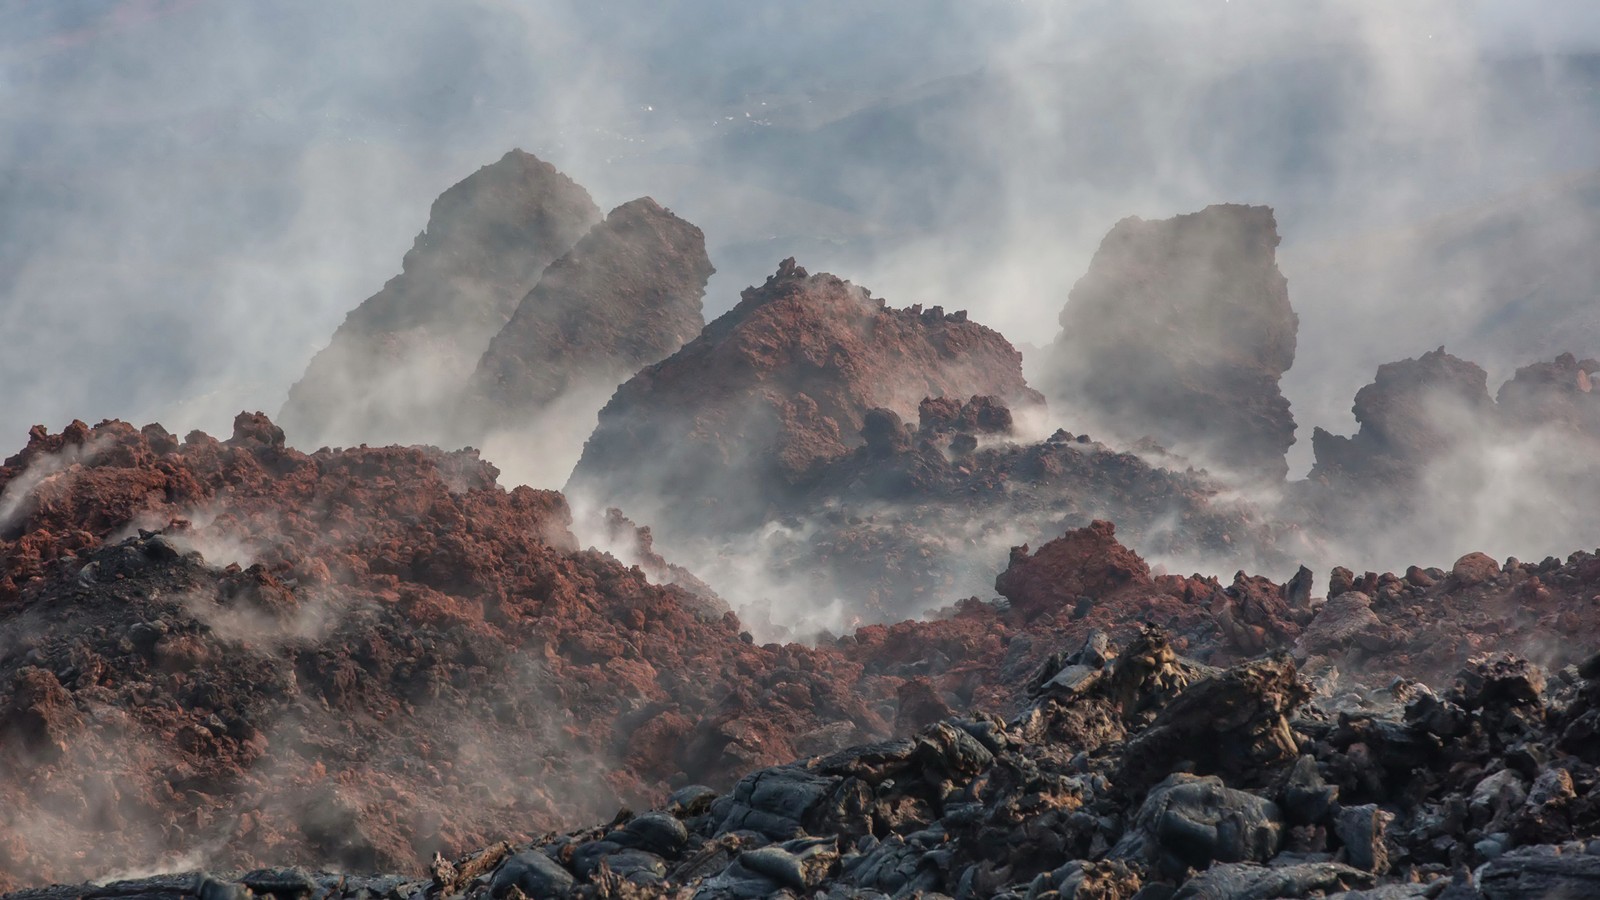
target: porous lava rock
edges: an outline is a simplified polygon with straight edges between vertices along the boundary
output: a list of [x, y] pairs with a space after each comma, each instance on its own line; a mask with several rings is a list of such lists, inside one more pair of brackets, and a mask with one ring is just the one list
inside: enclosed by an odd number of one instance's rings
[[[0, 878], [13, 885], [163, 868], [201, 851], [214, 871], [293, 862], [349, 872], [395, 870], [379, 894], [419, 876], [429, 857], [536, 835], [669, 800], [689, 839], [658, 817], [633, 828], [626, 815], [550, 857], [582, 890], [628, 871], [666, 877], [690, 859], [707, 880], [769, 841], [782, 851], [748, 859], [741, 870], [790, 885], [834, 877], [832, 855], [868, 854], [864, 829], [892, 848], [873, 863], [873, 884], [911, 883], [946, 838], [918, 834], [942, 820], [946, 836], [980, 829], [958, 873], [986, 892], [1047, 873], [1032, 862], [1059, 852], [1056, 882], [1124, 884], [1151, 876], [1139, 859], [1107, 859], [1151, 788], [1180, 769], [1308, 814], [1283, 839], [1308, 854], [1344, 846], [1346, 860], [1454, 866], [1502, 849], [1582, 832], [1593, 775], [1571, 765], [1572, 784], [1544, 776], [1554, 750], [1593, 766], [1599, 663], [1583, 663], [1579, 642], [1550, 643], [1549, 635], [1595, 633], [1600, 564], [1592, 554], [1506, 565], [1494, 580], [1348, 576], [1381, 624], [1301, 655], [1328, 703], [1366, 698], [1295, 724], [1301, 695], [1283, 651], [1332, 611], [1304, 597], [1308, 575], [1281, 586], [1242, 573], [1227, 582], [1153, 573], [1102, 524], [1018, 557], [1005, 580], [1012, 607], [966, 599], [925, 620], [871, 625], [812, 645], [760, 643], [715, 598], [652, 580], [609, 554], [579, 548], [562, 495], [523, 487], [507, 492], [477, 454], [416, 447], [296, 452], [265, 416], [243, 413], [227, 441], [114, 422], [31, 433], [27, 448], [0, 465]], [[1314, 754], [1319, 775], [1349, 808], [1391, 803], [1424, 767], [1440, 809], [1394, 820], [1279, 798], [1274, 786], [1295, 759]], [[1487, 652], [1536, 652], [1557, 678], [1520, 663], [1482, 664], [1429, 706], [1411, 678], [1439, 684]], [[1518, 783], [1485, 793], [1483, 824], [1455, 825], [1450, 800], [1490, 775], [1498, 758]], [[663, 579], [673, 572], [637, 527], [616, 516], [611, 538]], [[562, 882], [556, 870], [525, 860], [501, 887]], [[434, 866], [437, 872], [496, 873], [504, 853]], [[298, 892], [288, 872], [263, 871], [250, 890]], [[1417, 701], [1415, 727], [1373, 717]], [[796, 758], [833, 759], [759, 776], [739, 775]], [[988, 772], [978, 795], [965, 800], [946, 790]], [[939, 722], [944, 710], [999, 711], [1000, 715]], [[847, 835], [836, 851], [790, 841]], [[1350, 842], [1392, 840], [1407, 853], [1358, 848]], [[1055, 809], [1061, 828], [1027, 825]], [[1100, 799], [1078, 804], [1074, 777]], [[1448, 752], [1427, 735], [1455, 735]], [[1552, 705], [1550, 691], [1580, 694]]]
[[944, 715], [902, 738], [850, 746], [752, 770], [725, 791], [688, 785], [643, 815], [624, 809], [605, 824], [526, 840], [500, 841], [452, 860], [435, 856], [427, 875], [323, 874], [294, 869], [129, 879], [101, 888], [67, 885], [7, 895], [12, 900], [139, 896], [160, 900], [264, 893], [355, 900], [380, 894], [406, 898], [699, 898], [703, 900], [803, 896], [859, 900], [887, 897], [1092, 898], [1497, 898], [1589, 896], [1599, 880], [1600, 780], [1592, 744], [1566, 742], [1596, 714], [1600, 661], [1591, 661], [1551, 688], [1536, 665], [1506, 656], [1468, 664], [1436, 692], [1419, 684], [1326, 697], [1282, 654], [1217, 670], [1175, 654], [1161, 629], [1145, 627], [1118, 646], [1099, 633], [1039, 666], [1017, 708], [1006, 716], [978, 709]]
[[530, 419], [571, 391], [600, 389], [605, 396], [594, 404], [597, 409], [618, 385], [643, 367], [666, 358], [700, 333], [704, 325], [701, 302], [712, 267], [701, 230], [645, 197], [617, 207], [565, 255], [550, 265], [479, 359], [469, 391], [485, 431], [506, 420], [514, 422]]
[[1159, 443], [1215, 469], [1252, 479], [1282, 481], [1288, 472], [1285, 454], [1294, 441], [1295, 422], [1278, 383], [1294, 361], [1298, 320], [1289, 302], [1287, 283], [1276, 264], [1277, 231], [1274, 213], [1269, 207], [1219, 205], [1165, 220], [1124, 219], [1106, 236], [1060, 314], [1061, 333], [1049, 351], [1051, 401], [1128, 440], [1150, 435]]
[[402, 262], [402, 273], [352, 311], [291, 391], [279, 419], [297, 444], [451, 443], [452, 414], [460, 392], [492, 339], [506, 324], [549, 264], [565, 255], [601, 218], [587, 191], [547, 163], [521, 150], [514, 150], [445, 191], [432, 205], [428, 224]]
[[[212, 865], [244, 867], [286, 858], [346, 868], [413, 867], [435, 849], [456, 854], [473, 845], [609, 814], [612, 805], [644, 803], [692, 780], [724, 787], [747, 768], [881, 737], [978, 700], [1005, 709], [1057, 641], [1100, 625], [1122, 635], [1148, 608], [1113, 595], [1084, 621], [1058, 610], [1027, 621], [969, 601], [928, 622], [878, 626], [812, 647], [757, 643], [707, 589], [654, 551], [650, 533], [615, 515], [608, 538], [628, 562], [578, 547], [562, 495], [525, 488], [505, 492], [477, 453], [414, 447], [297, 452], [265, 415], [240, 414], [227, 441], [116, 422], [32, 431], [27, 447], [0, 466], [0, 616], [7, 639], [0, 646], [0, 833], [0, 875], [8, 884], [88, 877], [206, 849]], [[1220, 645], [1205, 603], [1183, 603], [1186, 644], [1221, 661], [1235, 652]]]
[[817, 466], [860, 447], [869, 411], [882, 408], [913, 421], [924, 398], [994, 396], [1011, 407], [1040, 405], [1043, 399], [1024, 382], [1020, 354], [998, 333], [938, 307], [894, 309], [856, 285], [827, 274], [810, 275], [790, 258], [762, 286], [745, 289], [738, 304], [672, 357], [642, 370], [622, 386], [603, 410], [569, 484], [569, 491], [616, 505], [665, 531], [707, 533], [748, 528], [808, 482]]

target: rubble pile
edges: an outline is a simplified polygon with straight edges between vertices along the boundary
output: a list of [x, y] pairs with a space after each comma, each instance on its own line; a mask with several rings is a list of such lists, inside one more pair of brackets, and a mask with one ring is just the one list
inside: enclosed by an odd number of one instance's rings
[[496, 487], [494, 468], [472, 454], [396, 448], [298, 453], [264, 416], [241, 416], [227, 442], [113, 422], [33, 435], [28, 448], [0, 467], [0, 760], [0, 883], [88, 878], [196, 853], [241, 866], [293, 858], [349, 868], [406, 867], [424, 855], [592, 818], [693, 780], [716, 780], [822, 746], [885, 736], [889, 723], [872, 707], [860, 665], [828, 649], [752, 644], [722, 604], [681, 587], [652, 585], [642, 570], [577, 546], [565, 500], [555, 492]]
[[[1232, 581], [1155, 573], [1101, 521], [1032, 549], [1018, 547], [996, 585], [1004, 601], [963, 600], [925, 620], [871, 625], [809, 645], [759, 643], [702, 582], [660, 556], [649, 531], [613, 514], [607, 536], [617, 556], [579, 548], [562, 495], [523, 487], [507, 492], [476, 453], [407, 448], [296, 452], [264, 415], [241, 415], [228, 441], [112, 422], [32, 434], [27, 448], [0, 466], [0, 842], [0, 877], [9, 887], [171, 867], [195, 857], [220, 870], [294, 861], [349, 871], [417, 872], [421, 860], [607, 817], [621, 804], [639, 810], [695, 782], [723, 792], [751, 769], [911, 734], [960, 710], [987, 709], [1012, 719], [1065, 664], [1059, 652], [1101, 633], [1118, 643], [1138, 641], [1142, 622], [1164, 628], [1163, 646], [1206, 667], [1229, 666], [1280, 650], [1317, 672], [1401, 673], [1442, 680], [1485, 649], [1521, 651], [1558, 670], [1577, 648], [1549, 645], [1549, 633], [1592, 633], [1600, 616], [1600, 562], [1590, 553], [1533, 565], [1467, 557], [1451, 571], [1332, 575], [1326, 601], [1314, 596], [1309, 571], [1282, 585], [1240, 572]], [[1002, 421], [998, 405], [966, 402], [927, 421]], [[1328, 676], [1340, 695], [1360, 688]]]
[[904, 737], [851, 747], [749, 772], [726, 790], [686, 785], [650, 811], [621, 810], [602, 826], [493, 845], [452, 860], [436, 855], [427, 875], [322, 875], [303, 869], [161, 876], [92, 887], [31, 890], [13, 898], [290, 896], [428, 898], [668, 898], [734, 900], [775, 897], [860, 898], [1489, 898], [1590, 896], [1600, 876], [1600, 771], [1593, 732], [1600, 713], [1600, 656], [1548, 676], [1526, 660], [1502, 656], [1471, 663], [1439, 693], [1412, 681], [1327, 696], [1324, 680], [1308, 680], [1284, 653], [1220, 669], [1184, 659], [1159, 628], [1147, 627], [1118, 648], [1100, 631], [1035, 673], [1022, 708], [1008, 718], [980, 712], [941, 718]]

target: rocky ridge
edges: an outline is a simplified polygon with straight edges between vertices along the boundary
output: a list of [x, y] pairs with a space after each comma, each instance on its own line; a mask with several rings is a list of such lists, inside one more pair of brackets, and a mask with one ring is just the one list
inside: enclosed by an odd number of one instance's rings
[[643, 815], [623, 809], [606, 825], [520, 842], [501, 842], [454, 860], [436, 856], [427, 877], [318, 875], [299, 869], [211, 875], [203, 872], [14, 894], [16, 898], [247, 896], [566, 898], [1008, 898], [1488, 898], [1586, 896], [1600, 877], [1593, 721], [1600, 712], [1600, 657], [1562, 670], [1554, 680], [1524, 660], [1501, 656], [1470, 664], [1440, 693], [1410, 681], [1330, 698], [1281, 654], [1218, 671], [1180, 657], [1159, 629], [1147, 628], [1118, 649], [1099, 631], [1037, 671], [1019, 714], [950, 716], [902, 739], [857, 746], [751, 772], [725, 792], [689, 785]]
[[1280, 569], [1292, 563], [1292, 550], [1303, 549], [1299, 534], [1243, 500], [1225, 495], [1225, 485], [1199, 472], [1166, 470], [1135, 454], [1114, 450], [1088, 436], [1059, 431], [1037, 442], [1015, 434], [1009, 410], [993, 397], [976, 397], [963, 403], [951, 398], [924, 400], [914, 427], [889, 410], [870, 410], [862, 431], [863, 444], [850, 453], [818, 466], [807, 490], [775, 510], [779, 521], [790, 525], [747, 554], [760, 555], [768, 578], [797, 592], [850, 598], [849, 611], [863, 622], [922, 615], [956, 597], [987, 593], [995, 572], [1005, 566], [1009, 548], [1020, 542], [1038, 544], [1099, 519], [1117, 522], [1126, 541], [1163, 560], [1236, 560], [1247, 567]]
[[570, 482], [569, 492], [621, 508], [667, 532], [708, 533], [743, 529], [761, 522], [770, 506], [803, 489], [818, 467], [859, 447], [868, 412], [882, 408], [909, 419], [925, 398], [991, 395], [1014, 407], [1039, 405], [1043, 399], [1022, 379], [1020, 354], [998, 333], [938, 307], [894, 309], [859, 287], [828, 274], [811, 275], [789, 258], [761, 287], [744, 290], [739, 303], [671, 358], [644, 369], [621, 386], [603, 410]]
[[564, 256], [552, 263], [503, 328], [490, 340], [467, 393], [479, 407], [484, 432], [505, 421], [531, 420], [571, 391], [604, 392], [594, 407], [598, 408], [619, 383], [645, 366], [663, 360], [701, 332], [704, 322], [700, 306], [707, 280], [714, 271], [706, 254], [703, 233], [647, 197], [617, 207]]

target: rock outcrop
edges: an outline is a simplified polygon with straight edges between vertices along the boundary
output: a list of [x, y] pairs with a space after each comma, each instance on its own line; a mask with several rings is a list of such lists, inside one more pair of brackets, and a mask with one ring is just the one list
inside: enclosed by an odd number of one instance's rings
[[1097, 520], [1087, 527], [1050, 542], [1031, 558], [1025, 545], [1012, 550], [1011, 566], [996, 579], [996, 590], [1011, 601], [1013, 610], [1027, 619], [1046, 612], [1106, 597], [1127, 588], [1148, 588], [1152, 586], [1150, 569], [1144, 561], [1117, 541], [1113, 523]]
[[1298, 319], [1289, 302], [1286, 280], [1276, 267], [1275, 250], [1280, 240], [1271, 208], [1222, 205], [1166, 220], [1124, 219], [1108, 233], [1060, 315], [1062, 331], [1049, 352], [1051, 402], [1126, 440], [1148, 437], [1215, 470], [1257, 480], [1282, 481], [1287, 474], [1286, 451], [1294, 443], [1295, 422], [1278, 384], [1294, 362]]
[[469, 393], [484, 432], [502, 423], [530, 421], [569, 392], [604, 393], [592, 407], [597, 410], [618, 384], [644, 367], [666, 358], [700, 333], [704, 324], [701, 302], [707, 280], [714, 271], [705, 251], [704, 233], [647, 197], [619, 206], [561, 258], [552, 263], [489, 345], [474, 373]]
[[1431, 462], [1442, 457], [1492, 424], [1493, 404], [1487, 389], [1487, 374], [1477, 365], [1450, 355], [1442, 347], [1419, 357], [1380, 366], [1375, 381], [1357, 392], [1353, 410], [1361, 429], [1352, 437], [1340, 437], [1317, 427], [1312, 438], [1317, 461], [1309, 477], [1312, 482], [1336, 485], [1340, 491], [1394, 490], [1409, 493], [1419, 473]]
[[[1342, 865], [1452, 865], [1493, 853], [1581, 832], [1590, 784], [1591, 751], [1600, 715], [1571, 701], [1534, 700], [1600, 675], [1600, 663], [1578, 671], [1581, 643], [1548, 639], [1599, 631], [1600, 562], [1588, 552], [1535, 564], [1464, 558], [1454, 570], [1334, 576], [1326, 605], [1309, 596], [1309, 572], [1282, 586], [1241, 573], [1232, 580], [1155, 574], [1102, 523], [1015, 555], [1000, 583], [1010, 605], [964, 600], [926, 620], [872, 625], [809, 646], [761, 644], [706, 592], [650, 583], [645, 571], [695, 587], [635, 526], [614, 515], [610, 539], [644, 569], [577, 546], [559, 493], [496, 487], [494, 469], [471, 453], [397, 448], [298, 453], [263, 415], [240, 415], [228, 441], [112, 422], [33, 433], [26, 448], [0, 465], [0, 875], [6, 885], [97, 877], [201, 854], [215, 871], [281, 863], [400, 873], [386, 882], [348, 876], [350, 889], [417, 878], [430, 855], [513, 841], [678, 796], [667, 813], [590, 831], [546, 864], [518, 849], [434, 866], [434, 874], [537, 891], [570, 883], [578, 891], [630, 868], [685, 880], [725, 873], [740, 848], [693, 843], [750, 831], [776, 843], [832, 835], [835, 820], [898, 848], [871, 866], [888, 877], [950, 842], [918, 831], [981, 827], [960, 868], [924, 885], [945, 891], [970, 874], [983, 894], [1068, 864], [1059, 879], [1176, 878], [1161, 866], [1171, 837], [1144, 798], [1178, 769], [1224, 785], [1178, 780], [1163, 795], [1186, 823], [1252, 823], [1265, 808], [1227, 791], [1245, 791], [1279, 806], [1294, 853], [1345, 850]], [[1216, 838], [1172, 857], [1214, 861], [1205, 878], [1253, 878], [1258, 842]], [[1033, 765], [1047, 783], [1098, 772], [1093, 803], [1041, 806], [1012, 779]], [[1430, 702], [1403, 676], [1439, 684], [1486, 651], [1531, 653], [1558, 675], [1540, 678], [1525, 665], [1490, 665]], [[1297, 720], [1291, 711], [1303, 699], [1285, 660], [1249, 660], [1291, 650], [1333, 711]], [[1369, 808], [1411, 790], [1419, 765], [1442, 807], [1415, 806], [1393, 823]], [[929, 408], [928, 422], [998, 420], [991, 403]], [[773, 851], [740, 864], [753, 871], [795, 883], [788, 858]], [[1451, 797], [1492, 775], [1473, 817], [1451, 819]], [[300, 890], [283, 871], [243, 875], [265, 893]], [[1284, 716], [1317, 772], [1299, 772], [1281, 724]], [[1387, 706], [1419, 703], [1411, 726], [1376, 719]], [[977, 796], [963, 801], [942, 787], [987, 772]], [[1340, 785], [1343, 808], [1317, 802], [1318, 784]], [[1000, 715], [943, 722], [944, 712], [988, 709]], [[1061, 811], [1062, 828], [1030, 826], [1048, 807]], [[805, 860], [832, 859], [798, 844], [776, 848]], [[841, 842], [841, 861], [876, 846]], [[1131, 828], [1154, 832], [1112, 853]], [[887, 740], [838, 758], [841, 747]], [[1274, 794], [1284, 771], [1295, 789]]]
[[672, 357], [645, 369], [621, 386], [602, 412], [568, 488], [620, 508], [659, 527], [658, 538], [668, 533], [740, 531], [764, 520], [770, 508], [797, 494], [814, 476], [818, 466], [845, 455], [865, 442], [860, 436], [872, 410], [885, 409], [905, 420], [915, 418], [923, 399], [989, 395], [1014, 408], [1039, 405], [1043, 400], [1023, 380], [1020, 355], [1000, 334], [968, 320], [964, 311], [946, 314], [941, 308], [892, 309], [858, 286], [826, 274], [812, 276], [789, 259], [761, 287], [744, 290], [740, 303]]
[[503, 328], [548, 265], [568, 252], [601, 217], [588, 192], [547, 163], [515, 149], [447, 190], [433, 203], [427, 227], [404, 258], [401, 273], [348, 315], [327, 346], [312, 360], [302, 380], [292, 388], [280, 418], [296, 444], [450, 443], [452, 414], [461, 391], [493, 336]]

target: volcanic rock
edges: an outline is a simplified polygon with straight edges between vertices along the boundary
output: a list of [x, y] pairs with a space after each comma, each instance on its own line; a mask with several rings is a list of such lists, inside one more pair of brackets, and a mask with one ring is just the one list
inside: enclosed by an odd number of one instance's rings
[[1449, 355], [1442, 347], [1419, 357], [1380, 366], [1375, 381], [1357, 392], [1353, 411], [1361, 429], [1352, 437], [1337, 436], [1318, 428], [1312, 433], [1316, 461], [1308, 479], [1313, 483], [1326, 485], [1337, 492], [1386, 490], [1409, 493], [1426, 464], [1443, 456], [1492, 419], [1492, 402], [1487, 392], [1487, 374], [1474, 364]]
[[701, 534], [743, 529], [762, 521], [770, 505], [793, 495], [810, 478], [815, 467], [863, 445], [861, 434], [870, 410], [884, 408], [911, 420], [926, 397], [993, 395], [1012, 405], [1037, 406], [1042, 400], [1022, 379], [1020, 354], [998, 333], [938, 308], [892, 309], [855, 285], [826, 274], [810, 276], [790, 258], [761, 287], [744, 290], [740, 303], [672, 357], [640, 372], [620, 387], [603, 411], [570, 482], [570, 490], [618, 506], [660, 528]]
[[1298, 320], [1290, 305], [1286, 280], [1276, 266], [1275, 249], [1280, 242], [1271, 208], [1221, 205], [1158, 222], [1132, 218], [1119, 222], [1106, 237], [1060, 315], [1062, 331], [1051, 350], [1051, 400], [1131, 440], [1147, 434], [1165, 446], [1221, 471], [1272, 481], [1282, 481], [1288, 472], [1285, 454], [1294, 441], [1295, 423], [1278, 383], [1294, 361]]
[[[0, 495], [19, 497], [13, 524], [0, 538], [0, 727], [0, 881], [83, 878], [205, 845], [219, 862], [243, 866], [285, 857], [356, 868], [411, 866], [437, 848], [454, 854], [489, 839], [600, 815], [692, 779], [727, 783], [736, 771], [793, 757], [799, 736], [843, 722], [845, 742], [886, 736], [900, 679], [878, 671], [871, 690], [855, 688], [863, 669], [828, 651], [743, 643], [738, 621], [702, 596], [650, 584], [642, 571], [577, 546], [559, 493], [495, 487], [495, 469], [468, 452], [389, 448], [303, 454], [282, 446], [265, 417], [245, 415], [227, 443], [195, 433], [182, 443], [115, 421], [53, 435], [37, 430], [27, 449], [0, 466]], [[661, 751], [632, 753], [653, 732]], [[880, 698], [886, 719], [862, 698]]]
[[1593, 392], [1593, 377], [1600, 372], [1600, 362], [1593, 359], [1578, 360], [1569, 352], [1550, 362], [1538, 363], [1518, 369], [1513, 378], [1502, 385], [1497, 394], [1497, 406], [1503, 423], [1514, 428], [1524, 429], [1554, 427], [1593, 439], [1600, 438], [1600, 396]]
[[1204, 870], [1214, 862], [1267, 862], [1278, 853], [1283, 828], [1278, 808], [1271, 802], [1255, 795], [1226, 787], [1221, 779], [1175, 773], [1150, 790], [1130, 830], [1112, 853], [1123, 858], [1142, 858], [1152, 868], [1170, 876], [1181, 876], [1191, 867]]
[[[813, 647], [756, 643], [713, 599], [664, 585], [605, 553], [579, 549], [560, 494], [495, 486], [495, 470], [474, 455], [410, 447], [297, 453], [263, 415], [241, 415], [228, 442], [111, 422], [32, 434], [27, 448], [0, 465], [7, 524], [0, 545], [0, 875], [10, 884], [90, 878], [208, 848], [220, 873], [202, 884], [207, 897], [236, 896], [223, 869], [288, 863], [401, 873], [387, 879], [303, 877], [323, 891], [478, 892], [517, 854], [536, 849], [573, 878], [574, 892], [710, 882], [773, 890], [796, 883], [1002, 895], [1034, 883], [1128, 886], [1157, 876], [1109, 856], [1156, 785], [1176, 773], [1212, 778], [1282, 809], [1282, 845], [1378, 867], [1378, 843], [1389, 852], [1386, 879], [1435, 878], [1536, 841], [1565, 842], [1593, 834], [1599, 663], [1568, 670], [1588, 649], [1547, 636], [1594, 631], [1600, 567], [1592, 554], [1505, 567], [1504, 578], [1467, 586], [1442, 576], [1425, 585], [1374, 574], [1351, 580], [1392, 634], [1327, 648], [1321, 660], [1389, 688], [1321, 674], [1320, 708], [1285, 657], [1251, 658], [1316, 629], [1331, 605], [1289, 605], [1287, 589], [1243, 574], [1232, 581], [1155, 574], [1104, 525], [1019, 556], [1007, 582], [1013, 608], [963, 600], [929, 621], [867, 626]], [[535, 833], [654, 804], [695, 781], [661, 811], [529, 845]], [[434, 851], [455, 855], [503, 838], [514, 847], [434, 867], [438, 888], [417, 879]], [[562, 878], [536, 861], [501, 879], [505, 895]], [[615, 540], [643, 560], [656, 555], [634, 526], [617, 516]], [[1485, 650], [1540, 652], [1560, 679], [1518, 660], [1478, 659]], [[1509, 780], [1519, 791], [1494, 792], [1480, 819], [1472, 800], [1487, 778]], [[1438, 682], [1460, 672], [1455, 689], [1432, 698], [1396, 673]], [[1270, 870], [1337, 864], [1278, 853]], [[1366, 832], [1347, 810], [1381, 809]], [[289, 885], [279, 869], [249, 883]], [[758, 770], [722, 802], [709, 798]], [[769, 846], [777, 850], [739, 864], [740, 854]], [[159, 880], [126, 889], [160, 894]]]
[[1010, 566], [996, 579], [995, 590], [1012, 602], [1012, 610], [1025, 619], [1075, 603], [1080, 597], [1103, 598], [1126, 588], [1150, 588], [1150, 569], [1143, 560], [1115, 540], [1115, 526], [1109, 522], [1097, 520], [1085, 528], [1072, 532], [1043, 546], [1038, 553], [1030, 557], [1026, 546], [1013, 548]]
[[[988, 595], [1014, 544], [1040, 545], [1098, 520], [1116, 520], [1118, 534], [1156, 558], [1228, 560], [1250, 568], [1283, 567], [1299, 544], [1297, 535], [1201, 473], [1170, 471], [1082, 436], [1058, 432], [1036, 443], [1001, 431], [1010, 412], [990, 398], [951, 399], [925, 400], [915, 429], [889, 410], [869, 410], [861, 448], [814, 468], [814, 479], [804, 492], [773, 508], [773, 521], [756, 544], [748, 533], [674, 552], [698, 560], [737, 557], [763, 560], [763, 586], [783, 590], [789, 610], [815, 603], [816, 594], [842, 598], [846, 613], [863, 621], [888, 621], [922, 614], [956, 597]], [[1236, 612], [1245, 619], [1253, 616], [1254, 601], [1245, 601]], [[1260, 622], [1240, 622], [1242, 641]]]
[[575, 389], [604, 394], [592, 405], [597, 409], [623, 379], [672, 354], [702, 330], [701, 298], [713, 268], [706, 255], [703, 232], [646, 197], [618, 207], [561, 258], [552, 263], [488, 346], [474, 373], [469, 393], [478, 405], [482, 430], [492, 430], [496, 424], [529, 420]]
[[446, 190], [432, 205], [428, 226], [402, 261], [402, 272], [348, 315], [328, 346], [314, 357], [301, 381], [292, 388], [280, 419], [298, 445], [406, 442], [451, 444], [449, 424], [457, 397], [494, 335], [503, 328], [548, 265], [566, 253], [601, 217], [587, 192], [552, 166], [518, 149]]
[[1481, 552], [1473, 552], [1463, 556], [1454, 563], [1451, 570], [1451, 578], [1458, 584], [1464, 586], [1472, 586], [1496, 579], [1501, 575], [1501, 565], [1492, 558]]

